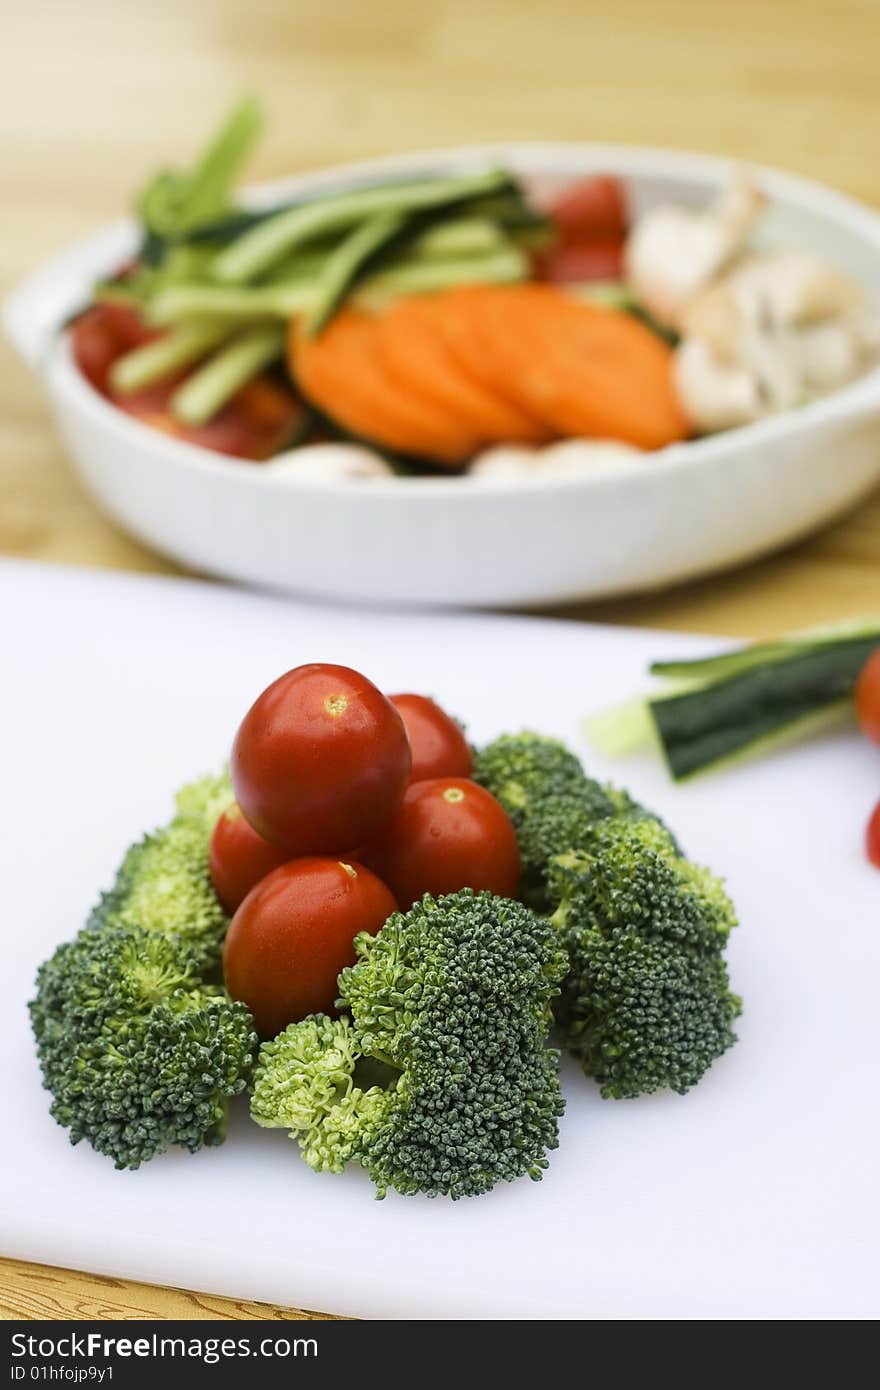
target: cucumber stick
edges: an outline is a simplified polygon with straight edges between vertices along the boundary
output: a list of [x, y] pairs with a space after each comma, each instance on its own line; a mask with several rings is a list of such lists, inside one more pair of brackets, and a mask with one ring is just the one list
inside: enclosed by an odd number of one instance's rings
[[172, 413], [183, 423], [194, 426], [202, 425], [218, 413], [234, 394], [261, 371], [283, 355], [286, 335], [283, 327], [272, 325], [241, 333], [200, 367], [171, 397]]
[[316, 237], [362, 223], [365, 219], [380, 213], [405, 215], [462, 202], [477, 195], [509, 187], [509, 175], [499, 170], [491, 170], [480, 174], [443, 178], [433, 178], [406, 184], [362, 189], [296, 206], [260, 223], [240, 237], [219, 254], [214, 266], [215, 277], [226, 284], [245, 284], [263, 274], [292, 249]]
[[405, 220], [400, 214], [388, 212], [378, 214], [361, 223], [329, 254], [313, 287], [315, 294], [315, 304], [307, 320], [307, 333], [316, 335], [331, 317], [368, 261], [400, 232]]
[[587, 734], [600, 750], [613, 755], [658, 741], [673, 779], [682, 780], [710, 768], [751, 756], [851, 716], [853, 692], [858, 675], [870, 655], [880, 646], [880, 621], [861, 621], [745, 648], [696, 661], [655, 662], [650, 670], [672, 683], [668, 690], [593, 717], [586, 723]]

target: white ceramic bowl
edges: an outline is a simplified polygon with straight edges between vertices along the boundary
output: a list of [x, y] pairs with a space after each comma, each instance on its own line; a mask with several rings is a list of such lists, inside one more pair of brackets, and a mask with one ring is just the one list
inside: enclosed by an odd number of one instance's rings
[[[494, 606], [544, 604], [651, 589], [727, 567], [791, 542], [850, 507], [880, 478], [880, 370], [801, 410], [721, 435], [667, 448], [626, 465], [602, 466], [588, 476], [518, 480], [454, 478], [305, 481], [175, 441], [127, 417], [96, 394], [74, 367], [60, 325], [86, 298], [93, 279], [114, 269], [136, 246], [134, 224], [122, 222], [73, 247], [26, 281], [5, 305], [5, 329], [40, 376], [61, 434], [85, 483], [108, 514], [145, 543], [192, 568], [227, 578], [347, 600]], [[576, 144], [518, 144], [453, 150], [373, 161], [260, 187], [250, 197], [257, 204], [339, 183], [421, 170], [503, 163], [548, 191], [590, 171], [614, 171], [626, 179], [636, 210], [670, 199], [700, 205], [730, 174], [727, 162], [684, 153]], [[764, 223], [764, 239], [793, 241], [822, 253], [865, 285], [880, 300], [880, 215], [836, 193], [795, 177], [764, 169], [757, 173], [774, 206]]]

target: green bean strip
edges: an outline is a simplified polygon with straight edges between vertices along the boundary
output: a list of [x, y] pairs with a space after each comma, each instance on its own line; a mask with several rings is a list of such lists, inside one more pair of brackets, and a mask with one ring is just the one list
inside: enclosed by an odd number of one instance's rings
[[264, 368], [283, 355], [286, 334], [284, 328], [271, 326], [254, 329], [241, 334], [211, 358], [176, 391], [171, 400], [172, 411], [179, 420], [188, 425], [201, 425], [218, 413], [234, 394]]
[[116, 361], [111, 369], [110, 382], [114, 391], [125, 394], [143, 389], [163, 381], [182, 368], [197, 360], [230, 335], [233, 330], [227, 320], [213, 319], [209, 321], [191, 321], [180, 325], [167, 334], [130, 351]]
[[397, 187], [367, 188], [295, 207], [257, 225], [220, 253], [215, 264], [216, 277], [225, 283], [242, 284], [256, 278], [297, 245], [319, 235], [351, 226], [374, 214], [387, 212], [402, 214], [439, 207], [509, 186], [509, 177], [505, 172], [493, 170], [479, 175], [431, 179]]

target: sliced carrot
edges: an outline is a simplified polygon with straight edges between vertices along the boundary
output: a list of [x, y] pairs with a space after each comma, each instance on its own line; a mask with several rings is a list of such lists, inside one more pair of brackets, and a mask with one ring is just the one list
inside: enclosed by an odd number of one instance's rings
[[379, 361], [402, 391], [416, 398], [424, 397], [453, 414], [471, 429], [483, 444], [505, 441], [521, 443], [539, 443], [547, 440], [549, 432], [541, 420], [467, 371], [449, 348], [443, 329], [447, 302], [443, 293], [408, 296], [399, 300], [381, 319], [377, 340]]
[[402, 390], [381, 364], [377, 348], [380, 323], [379, 317], [350, 307], [337, 314], [320, 335], [310, 337], [292, 325], [289, 340], [289, 360], [292, 374], [311, 402], [345, 429], [359, 437], [398, 452], [416, 455], [454, 466], [464, 462], [479, 447], [479, 438], [454, 411], [448, 411], [431, 399]]
[[[491, 308], [495, 300], [495, 286], [470, 285], [453, 288], [442, 293], [443, 308], [438, 320], [440, 329], [450, 353], [467, 375], [485, 390], [500, 396], [513, 408], [526, 409], [517, 385], [510, 380], [509, 373], [495, 355], [487, 331]], [[525, 285], [516, 287], [526, 292], [532, 287]], [[549, 429], [545, 419], [544, 428]]]
[[687, 424], [674, 387], [671, 350], [658, 336], [631, 316], [620, 311], [575, 300], [551, 285], [493, 286], [471, 310], [480, 315], [482, 340], [494, 373], [505, 376], [525, 406], [539, 414], [559, 435], [618, 439], [645, 449], [658, 448], [687, 436]]

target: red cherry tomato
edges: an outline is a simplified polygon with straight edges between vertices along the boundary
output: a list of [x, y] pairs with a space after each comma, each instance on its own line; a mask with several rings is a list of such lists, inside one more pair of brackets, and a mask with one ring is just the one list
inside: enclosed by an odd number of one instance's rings
[[157, 336], [155, 331], [147, 327], [134, 310], [127, 306], [110, 302], [93, 305], [76, 319], [70, 328], [72, 353], [77, 366], [95, 388], [105, 395], [109, 390], [109, 371], [116, 359], [131, 349]]
[[104, 301], [96, 306], [108, 330], [114, 338], [121, 352], [130, 350], [158, 337], [162, 331], [148, 325], [133, 306], [117, 301]]
[[868, 822], [866, 833], [866, 850], [869, 861], [880, 869], [880, 802], [878, 802]]
[[259, 461], [265, 460], [297, 436], [304, 423], [304, 410], [291, 394], [267, 378], [258, 378], [240, 390], [212, 420], [201, 426], [187, 426], [178, 421], [171, 411], [170, 398], [181, 378], [133, 393], [113, 396], [116, 406], [148, 426], [182, 440], [227, 455]]
[[370, 865], [388, 885], [404, 910], [428, 892], [436, 897], [468, 887], [506, 897], [516, 896], [520, 875], [520, 852], [514, 829], [503, 807], [489, 792], [466, 778], [436, 778], [410, 784], [402, 805], [380, 840], [371, 846], [366, 857]]
[[412, 750], [412, 765], [411, 778], [413, 782], [440, 776], [454, 776], [469, 777], [473, 767], [472, 753], [461, 727], [429, 697], [413, 694], [398, 694], [389, 697], [403, 720]]
[[620, 279], [623, 274], [623, 243], [616, 241], [597, 241], [593, 242], [563, 243], [538, 256], [535, 269], [538, 278], [553, 283], [581, 283]]
[[306, 858], [290, 861], [268, 875], [248, 894], [233, 918], [226, 937], [223, 959], [225, 984], [232, 998], [244, 1002], [254, 1015], [256, 1029], [262, 1038], [274, 1037], [290, 1023], [316, 1012], [333, 1013], [337, 992], [337, 976], [342, 968], [354, 962], [353, 938], [360, 930], [375, 935], [398, 906], [387, 887], [366, 867], [326, 858]]
[[399, 807], [410, 776], [411, 753], [403, 721], [388, 699], [362, 674], [340, 665], [310, 664], [293, 669], [267, 688], [247, 713], [236, 735], [231, 758], [231, 777], [236, 798], [250, 824], [266, 838], [285, 847], [291, 854], [342, 853], [379, 835]]
[[96, 306], [83, 314], [70, 326], [71, 346], [74, 359], [80, 371], [95, 389], [102, 393], [107, 392], [109, 371], [119, 352], [118, 344], [108, 328], [100, 309]]
[[214, 889], [221, 904], [227, 913], [233, 914], [252, 888], [272, 871], [287, 861], [289, 857], [285, 850], [261, 837], [248, 823], [237, 804], [233, 804], [218, 820], [212, 835], [209, 856], [210, 871]]
[[857, 716], [863, 732], [872, 741], [880, 745], [880, 647], [868, 659], [859, 676], [855, 690], [855, 700]]
[[597, 175], [579, 180], [567, 189], [551, 207], [550, 212], [563, 241], [622, 241], [627, 231], [628, 219], [625, 190], [620, 180], [612, 176]]

